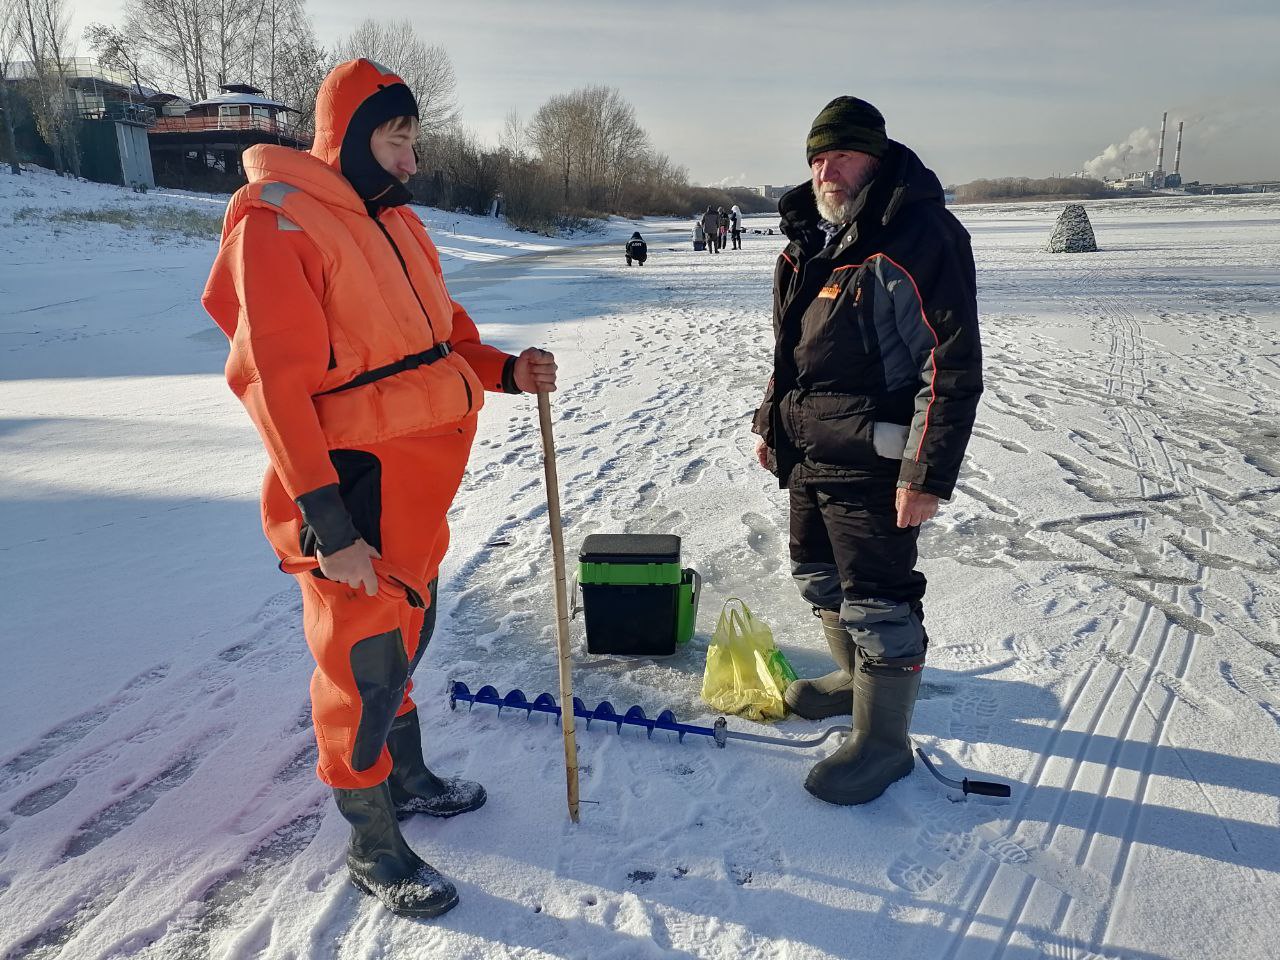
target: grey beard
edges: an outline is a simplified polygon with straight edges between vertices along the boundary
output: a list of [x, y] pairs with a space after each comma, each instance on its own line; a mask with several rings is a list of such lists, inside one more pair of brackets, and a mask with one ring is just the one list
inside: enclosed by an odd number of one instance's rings
[[832, 224], [841, 225], [848, 223], [853, 219], [853, 208], [857, 198], [857, 192], [850, 196], [843, 202], [837, 203], [831, 200], [828, 196], [818, 193], [816, 197], [817, 208], [820, 215], [823, 219]]
[[851, 222], [854, 218], [856, 202], [862, 191], [874, 178], [878, 169], [878, 165], [871, 168], [860, 182], [850, 187], [845, 201], [838, 203], [821, 193], [816, 182], [813, 187], [818, 212], [822, 218], [832, 224], [843, 225]]

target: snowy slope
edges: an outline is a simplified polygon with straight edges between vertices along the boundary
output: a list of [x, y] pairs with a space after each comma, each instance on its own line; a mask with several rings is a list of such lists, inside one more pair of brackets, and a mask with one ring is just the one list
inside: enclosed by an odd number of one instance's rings
[[[447, 709], [445, 680], [556, 691], [548, 542], [535, 408], [529, 398], [491, 397], [453, 522], [453, 547], [442, 574], [440, 628], [415, 682], [432, 764], [486, 782], [490, 803], [455, 821], [407, 824], [409, 842], [459, 883], [462, 905], [433, 924], [395, 920], [344, 882], [344, 826], [315, 778], [306, 697], [309, 668], [294, 585], [275, 571], [258, 529], [256, 491], [265, 457], [220, 374], [226, 347], [196, 303], [214, 245], [140, 227], [45, 222], [23, 208], [218, 209], [218, 197], [134, 195], [90, 185], [0, 177], [0, 562], [7, 591], [0, 726], [0, 952], [31, 957], [951, 957], [1273, 957], [1280, 856], [1276, 783], [1280, 782], [1280, 526], [1274, 513], [1280, 488], [1280, 197], [1213, 198], [1090, 205], [1101, 253], [1077, 258], [1039, 252], [1058, 210], [1052, 204], [961, 208], [977, 253], [989, 384], [961, 491], [923, 535], [932, 652], [913, 729], [949, 773], [966, 767], [1016, 783], [1011, 802], [963, 801], [921, 770], [863, 809], [830, 808], [801, 790], [805, 770], [826, 751], [670, 742], [578, 724], [584, 818], [567, 823], [559, 731], [544, 719]], [[768, 373], [768, 276], [779, 238], [747, 234], [742, 252], [694, 254], [684, 234], [651, 234], [649, 265], [626, 269], [612, 228], [613, 246], [579, 249], [427, 210], [439, 247], [452, 256], [450, 287], [491, 340], [511, 350], [535, 342], [558, 352], [565, 389], [553, 400], [569, 550], [591, 531], [676, 532], [707, 585], [693, 645], [665, 661], [588, 658], [579, 646], [575, 675], [579, 696], [709, 722], [698, 700], [702, 659], [719, 604], [740, 595], [769, 623], [801, 673], [825, 669], [819, 630], [787, 580], [785, 498], [750, 459], [749, 416]], [[803, 737], [815, 726], [791, 719], [774, 730]]]

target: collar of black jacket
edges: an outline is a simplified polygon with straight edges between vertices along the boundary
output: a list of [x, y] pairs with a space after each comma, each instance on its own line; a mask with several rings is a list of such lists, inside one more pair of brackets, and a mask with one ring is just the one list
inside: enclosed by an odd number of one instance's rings
[[861, 192], [855, 201], [855, 214], [850, 224], [829, 241], [822, 228], [810, 180], [785, 193], [778, 203], [783, 232], [803, 256], [813, 256], [823, 252], [830, 246], [830, 256], [837, 255], [861, 239], [870, 239], [889, 225], [905, 206], [923, 202], [942, 202], [943, 194], [940, 182], [911, 149], [892, 140], [874, 179]]

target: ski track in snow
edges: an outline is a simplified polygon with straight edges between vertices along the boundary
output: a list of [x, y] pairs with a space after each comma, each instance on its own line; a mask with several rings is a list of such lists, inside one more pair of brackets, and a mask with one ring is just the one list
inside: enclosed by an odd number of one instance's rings
[[[454, 547], [442, 572], [438, 634], [414, 682], [432, 766], [486, 781], [491, 801], [467, 818], [405, 824], [410, 843], [460, 884], [462, 906], [434, 923], [399, 921], [348, 887], [342, 862], [345, 827], [315, 776], [299, 598], [287, 580], [228, 634], [183, 637], [174, 651], [0, 758], [0, 955], [19, 957], [610, 957], [840, 958], [858, 941], [891, 956], [1090, 959], [1204, 956], [1228, 939], [1240, 958], [1269, 957], [1272, 946], [1245, 918], [1266, 914], [1277, 895], [1276, 776], [1280, 768], [1280, 572], [1278, 376], [1280, 285], [1248, 280], [1280, 250], [1280, 204], [1262, 205], [1271, 220], [1224, 252], [1188, 240], [1177, 269], [1124, 249], [1080, 259], [1038, 253], [1053, 217], [1032, 235], [1004, 228], [1010, 215], [1039, 223], [1037, 206], [961, 211], [975, 235], [989, 384], [957, 495], [922, 535], [933, 647], [913, 730], [942, 766], [1013, 781], [1011, 801], [961, 800], [920, 769], [865, 809], [831, 809], [799, 788], [808, 766], [824, 752], [669, 742], [579, 722], [583, 822], [566, 822], [559, 729], [547, 719], [481, 707], [450, 713], [442, 697], [446, 679], [557, 693], [541, 442], [532, 403], [492, 397], [451, 521]], [[567, 550], [593, 532], [677, 532], [705, 584], [696, 640], [666, 660], [590, 657], [574, 622], [576, 695], [706, 722], [699, 698], [703, 657], [720, 604], [741, 595], [769, 624], [802, 673], [825, 668], [819, 631], [787, 580], [785, 496], [752, 463], [749, 423], [769, 366], [768, 272], [778, 239], [749, 234], [743, 252], [712, 257], [655, 233], [648, 266], [627, 270], [613, 249], [542, 253], [521, 265], [493, 259], [452, 275], [482, 329], [503, 329], [504, 347], [539, 341], [559, 354], [566, 388], [553, 401]], [[1117, 205], [1095, 215], [1095, 230], [1140, 243], [1155, 208]], [[1234, 204], [1199, 206], [1228, 237]], [[1207, 276], [1237, 263], [1243, 289]], [[801, 736], [813, 728], [791, 719], [776, 729]], [[93, 335], [70, 327], [45, 342]], [[258, 534], [248, 507], [243, 542]]]

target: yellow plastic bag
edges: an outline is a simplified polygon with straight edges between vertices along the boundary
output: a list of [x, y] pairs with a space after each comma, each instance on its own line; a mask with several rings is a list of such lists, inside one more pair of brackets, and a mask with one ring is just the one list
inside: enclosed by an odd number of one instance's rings
[[794, 670], [774, 644], [772, 633], [768, 625], [754, 618], [746, 604], [737, 598], [730, 598], [723, 607], [707, 654], [702, 693], [703, 700], [713, 708], [723, 713], [740, 715], [761, 722], [783, 718], [787, 712], [783, 696], [788, 685], [797, 678]]

